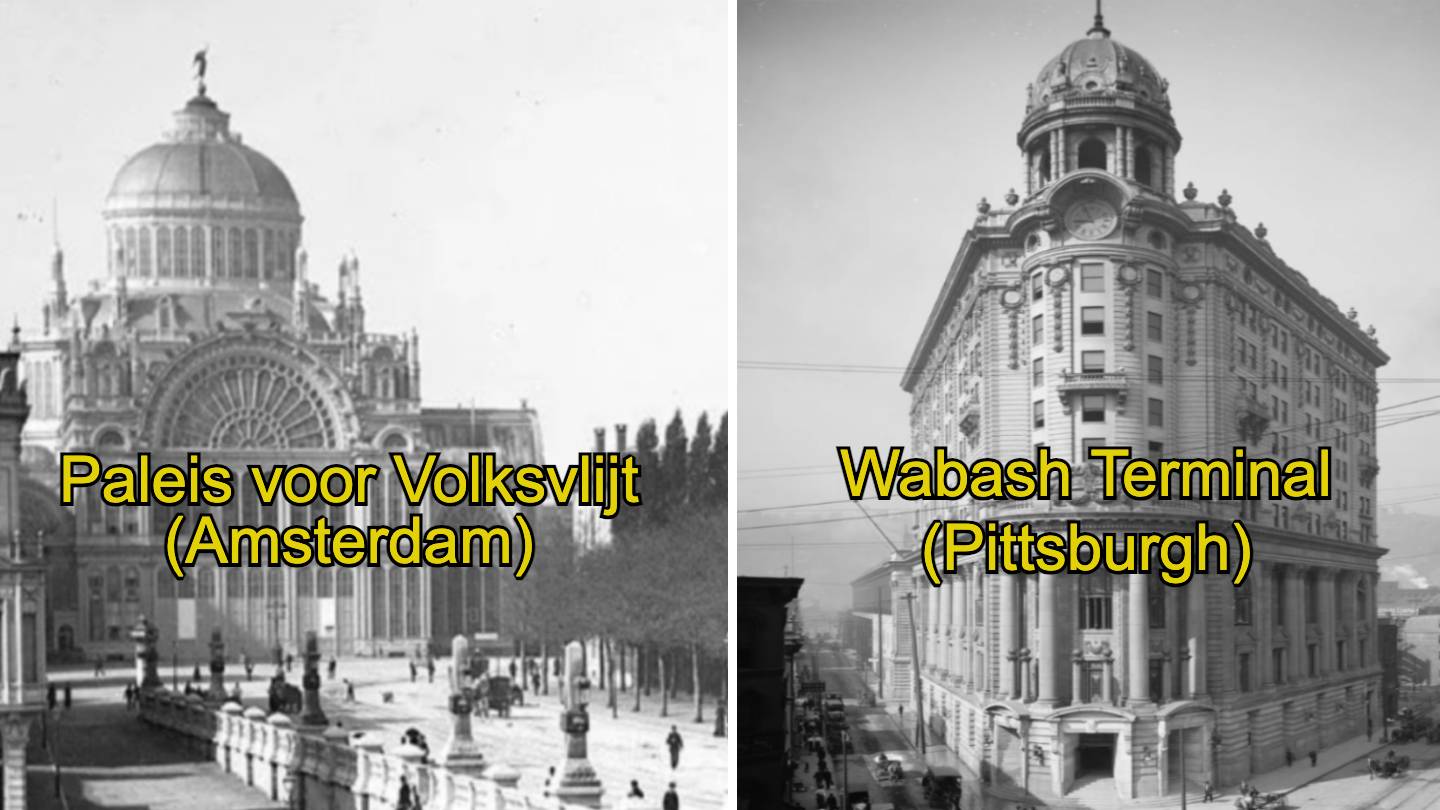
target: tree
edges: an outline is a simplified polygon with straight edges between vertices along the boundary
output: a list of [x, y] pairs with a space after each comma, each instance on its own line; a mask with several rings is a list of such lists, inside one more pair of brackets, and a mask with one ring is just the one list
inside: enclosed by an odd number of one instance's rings
[[689, 482], [688, 467], [689, 453], [685, 426], [681, 412], [677, 409], [665, 432], [665, 442], [661, 453], [660, 469], [662, 484], [658, 518], [662, 522], [672, 519], [685, 508], [689, 495], [687, 490]]
[[721, 418], [708, 459], [709, 469], [709, 479], [710, 505], [725, 511], [728, 505], [728, 413], [724, 413]]
[[691, 441], [687, 463], [687, 479], [686, 488], [690, 505], [694, 508], [708, 508], [713, 498], [710, 463], [713, 440], [708, 414], [703, 411], [697, 421]]

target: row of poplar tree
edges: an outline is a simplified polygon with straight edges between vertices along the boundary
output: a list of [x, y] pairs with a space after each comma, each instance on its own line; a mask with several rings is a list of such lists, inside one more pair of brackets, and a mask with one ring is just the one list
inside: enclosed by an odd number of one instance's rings
[[[700, 415], [691, 434], [678, 410], [660, 435], [655, 419], [642, 422], [625, 454], [634, 456], [640, 471], [637, 486], [642, 505], [622, 508], [610, 522], [611, 542], [580, 550], [572, 544], [537, 544], [536, 555], [525, 581], [511, 586], [513, 626], [532, 654], [555, 655], [566, 639], [588, 639], [587, 649], [600, 660], [589, 662], [589, 669], [600, 674], [595, 687], [614, 714], [627, 704], [634, 712], [642, 709], [642, 695], [658, 697], [661, 716], [670, 714], [672, 697], [688, 692], [696, 722], [704, 722], [706, 698], [723, 701], [727, 677], [727, 593], [728, 414], [713, 427], [707, 414]], [[716, 733], [723, 733], [723, 704], [716, 716]]]

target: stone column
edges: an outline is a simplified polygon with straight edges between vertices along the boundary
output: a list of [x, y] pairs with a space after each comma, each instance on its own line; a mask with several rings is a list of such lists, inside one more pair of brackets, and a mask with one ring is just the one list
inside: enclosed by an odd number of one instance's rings
[[1038, 659], [1039, 669], [1036, 701], [1046, 708], [1052, 708], [1058, 704], [1062, 661], [1063, 656], [1058, 639], [1058, 630], [1060, 605], [1058, 596], [1059, 584], [1056, 574], [1038, 574], [1038, 585]]
[[1131, 707], [1150, 704], [1153, 698], [1149, 693], [1149, 614], [1148, 609], [1147, 574], [1128, 575], [1127, 618], [1127, 648], [1129, 677], [1127, 702]]
[[1258, 564], [1252, 567], [1249, 577], [1252, 599], [1252, 620], [1257, 640], [1257, 647], [1253, 664], [1257, 668], [1258, 680], [1261, 690], [1274, 684], [1272, 659], [1273, 655], [1273, 627], [1276, 622], [1271, 610], [1271, 589], [1273, 585], [1271, 572], [1268, 565]]
[[1188, 696], [1194, 698], [1207, 692], [1206, 655], [1207, 632], [1206, 621], [1206, 592], [1209, 577], [1202, 575], [1195, 575], [1187, 585], [1185, 591], [1187, 600], [1186, 621], [1187, 648], [1189, 656], [1189, 671], [1187, 680]]
[[156, 647], [158, 632], [154, 624], [142, 615], [130, 632], [130, 637], [135, 643], [136, 671], [137, 685], [143, 690], [163, 689], [163, 684], [159, 678], [157, 670], [158, 653]]
[[953, 676], [952, 658], [954, 645], [952, 616], [954, 599], [953, 580], [939, 589], [939, 614], [936, 618], [935, 624], [938, 629], [940, 653], [936, 662], [937, 668], [944, 677], [948, 678]]
[[565, 681], [562, 692], [564, 707], [560, 722], [567, 738], [566, 757], [559, 769], [558, 785], [552, 793], [560, 802], [599, 808], [603, 790], [598, 776], [588, 761], [587, 741], [588, 721], [585, 700], [590, 685], [582, 669], [582, 644], [575, 640], [565, 646]]
[[1319, 667], [1322, 675], [1332, 673], [1338, 668], [1335, 658], [1335, 650], [1337, 635], [1336, 606], [1334, 598], [1335, 586], [1334, 572], [1322, 568], [1317, 577], [1316, 586], [1319, 590], [1318, 600], [1320, 633], [1319, 648]]
[[440, 763], [449, 770], [470, 775], [478, 775], [485, 767], [484, 757], [472, 734], [471, 723], [472, 706], [474, 699], [485, 699], [485, 696], [477, 696], [469, 686], [466, 674], [470, 659], [470, 642], [464, 635], [456, 635], [452, 640], [452, 651], [450, 671], [450, 709], [452, 724], [452, 734], [440, 758]]
[[1107, 651], [1104, 657], [1102, 668], [1103, 683], [1102, 684], [1102, 698], [1104, 703], [1108, 705], [1114, 705], [1113, 687], [1112, 683], [1114, 678], [1114, 659], [1112, 654]]
[[1018, 685], [1016, 660], [1018, 633], [1017, 598], [1017, 583], [1014, 575], [1001, 573], [999, 581], [1000, 596], [998, 613], [999, 631], [999, 648], [994, 652], [1000, 671], [999, 691], [1005, 698], [1013, 698], [1017, 695]]
[[964, 637], [964, 584], [962, 576], [958, 574], [950, 581], [952, 607], [950, 632], [952, 648], [951, 647], [950, 666], [952, 680], [958, 683], [963, 679], [964, 673], [963, 663]]
[[1304, 568], [1294, 565], [1287, 565], [1285, 569], [1286, 631], [1289, 637], [1287, 671], [1287, 682], [1298, 683], [1306, 679], [1305, 630], [1306, 624], [1304, 612], [1305, 607], [1304, 584]]

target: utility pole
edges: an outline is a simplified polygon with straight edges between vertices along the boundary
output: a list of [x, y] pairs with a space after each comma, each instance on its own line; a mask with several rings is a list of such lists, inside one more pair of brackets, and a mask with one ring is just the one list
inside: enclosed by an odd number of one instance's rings
[[907, 604], [908, 617], [911, 625], [912, 649], [912, 667], [914, 675], [914, 684], [916, 703], [916, 720], [917, 724], [916, 743], [923, 761], [926, 751], [924, 717], [924, 703], [922, 691], [921, 668], [921, 652], [918, 642], [918, 633], [915, 622], [913, 604], [915, 597], [915, 593], [908, 593], [903, 596]]
[[883, 589], [877, 588], [877, 610], [876, 614], [877, 640], [876, 660], [877, 664], [877, 702], [883, 701], [884, 695], [883, 618]]

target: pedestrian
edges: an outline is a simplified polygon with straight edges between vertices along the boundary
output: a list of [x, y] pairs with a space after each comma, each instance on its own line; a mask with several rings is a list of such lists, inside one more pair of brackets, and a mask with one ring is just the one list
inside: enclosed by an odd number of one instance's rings
[[353, 682], [352, 682], [347, 679], [344, 682], [346, 689], [346, 698], [347, 702], [354, 703], [356, 699], [355, 696], [355, 690]]
[[551, 765], [543, 786], [543, 795], [548, 798], [550, 795], [550, 789], [554, 781], [555, 775], [555, 767]]
[[52, 682], [47, 685], [47, 701], [49, 710], [53, 711], [57, 706], [57, 690], [55, 684]]
[[287, 672], [291, 671], [293, 666], [293, 654], [287, 652], [284, 657], [284, 667]]
[[1373, 722], [1367, 719], [1367, 742], [1371, 741], [1373, 736]]
[[627, 798], [644, 798], [644, 794], [639, 785], [637, 780], [632, 779], [630, 783], [630, 790], [627, 795]]
[[1312, 767], [1317, 767], [1318, 757], [1317, 753], [1315, 750], [1311, 750], [1308, 755], [1311, 762]]
[[680, 752], [683, 747], [683, 741], [676, 726], [672, 724], [672, 729], [666, 740], [666, 744], [669, 749], [671, 765], [672, 771], [678, 767]]
[[509, 663], [508, 670], [512, 681], [516, 680], [517, 670], [517, 666], [516, 662], [513, 658]]
[[[68, 710], [72, 704], [72, 698], [71, 685], [67, 682], [63, 688], [63, 707]], [[139, 697], [137, 692], [137, 703]]]
[[396, 810], [419, 810], [419, 805], [412, 788], [406, 776], [402, 775], [400, 779], [399, 794], [396, 805]]
[[1294, 759], [1292, 752], [1287, 748], [1285, 751], [1285, 758], [1287, 767], [1292, 767]]
[[533, 694], [539, 694], [540, 690], [540, 676], [538, 668], [532, 668], [531, 676], [532, 690]]
[[1369, 773], [1369, 779], [1373, 781], [1375, 774], [1378, 769], [1378, 762], [1372, 757], [1367, 758], [1367, 766]]
[[328, 673], [328, 679], [333, 681], [336, 676], [337, 666], [337, 662], [336, 658], [332, 656], [329, 660], [327, 667]]
[[1204, 790], [1203, 801], [1207, 803], [1214, 800], [1214, 791], [1212, 783], [1208, 780], [1204, 784]]
[[834, 793], [828, 793], [826, 799], [826, 804], [827, 810], [839, 810], [839, 806], [838, 801]]
[[104, 659], [102, 655], [97, 655], [95, 661], [95, 667], [94, 676], [98, 678], [105, 674]]
[[679, 801], [674, 782], [671, 782], [667, 791], [662, 800], [662, 810], [679, 810]]
[[433, 657], [427, 657], [427, 670], [428, 682], [433, 683], [436, 669], [435, 661]]
[[202, 682], [202, 676], [200, 667], [199, 667], [198, 662], [194, 667], [192, 675], [192, 680], [197, 683]]
[[413, 683], [416, 681], [418, 672], [417, 667], [414, 660], [412, 658], [409, 662], [410, 681]]

